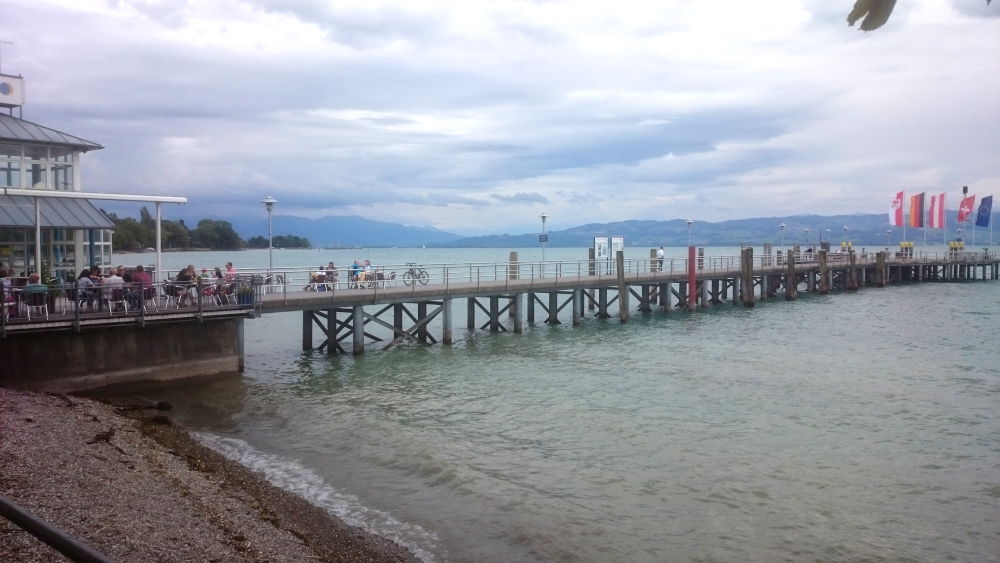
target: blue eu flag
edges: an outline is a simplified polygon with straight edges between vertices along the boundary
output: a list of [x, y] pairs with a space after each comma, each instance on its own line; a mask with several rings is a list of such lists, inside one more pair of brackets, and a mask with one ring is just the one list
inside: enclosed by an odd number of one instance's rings
[[982, 198], [977, 214], [975, 225], [979, 227], [988, 227], [990, 223], [991, 210], [992, 204], [992, 196], [989, 196]]

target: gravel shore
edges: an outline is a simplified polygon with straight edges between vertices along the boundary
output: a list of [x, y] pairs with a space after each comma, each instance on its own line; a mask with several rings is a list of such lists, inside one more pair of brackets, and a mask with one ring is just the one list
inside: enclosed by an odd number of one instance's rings
[[[169, 418], [168, 405], [107, 404], [83, 397], [25, 392], [0, 387], [0, 494], [115, 561], [334, 561], [399, 562], [416, 560], [409, 551], [388, 540], [347, 525], [325, 511], [292, 494], [271, 485], [256, 474], [199, 444]], [[0, 516], [0, 561], [60, 561], [61, 555]]]

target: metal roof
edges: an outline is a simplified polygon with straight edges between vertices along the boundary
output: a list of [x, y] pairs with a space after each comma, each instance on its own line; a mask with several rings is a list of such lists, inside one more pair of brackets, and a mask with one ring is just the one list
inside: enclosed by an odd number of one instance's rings
[[65, 146], [84, 151], [95, 150], [105, 148], [96, 143], [49, 128], [6, 114], [0, 113], [0, 141], [13, 141], [23, 143], [32, 143]]
[[[41, 228], [114, 229], [114, 223], [100, 211], [89, 200], [62, 198], [40, 197]], [[35, 228], [34, 198], [28, 196], [0, 195], [0, 228]]]

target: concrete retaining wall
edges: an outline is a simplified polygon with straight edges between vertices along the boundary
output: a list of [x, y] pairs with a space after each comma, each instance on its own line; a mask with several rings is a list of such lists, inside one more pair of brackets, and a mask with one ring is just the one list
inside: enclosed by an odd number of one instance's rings
[[242, 318], [216, 321], [195, 322], [139, 327], [88, 328], [80, 333], [32, 333], [9, 336], [0, 341], [0, 385], [38, 390], [63, 392], [89, 390], [112, 385], [207, 377], [239, 373], [242, 366]]

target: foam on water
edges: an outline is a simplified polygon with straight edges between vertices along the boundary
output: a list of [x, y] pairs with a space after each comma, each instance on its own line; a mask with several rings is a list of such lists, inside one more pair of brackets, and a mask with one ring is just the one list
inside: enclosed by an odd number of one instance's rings
[[392, 540], [408, 549], [420, 560], [428, 562], [434, 561], [432, 554], [438, 541], [437, 535], [417, 525], [401, 522], [388, 513], [367, 507], [355, 496], [337, 491], [314, 472], [294, 461], [259, 451], [243, 440], [201, 432], [192, 432], [193, 436], [203, 444], [230, 459], [264, 475], [267, 480], [274, 485], [297, 495], [324, 509], [350, 525], [358, 527], [366, 531]]

